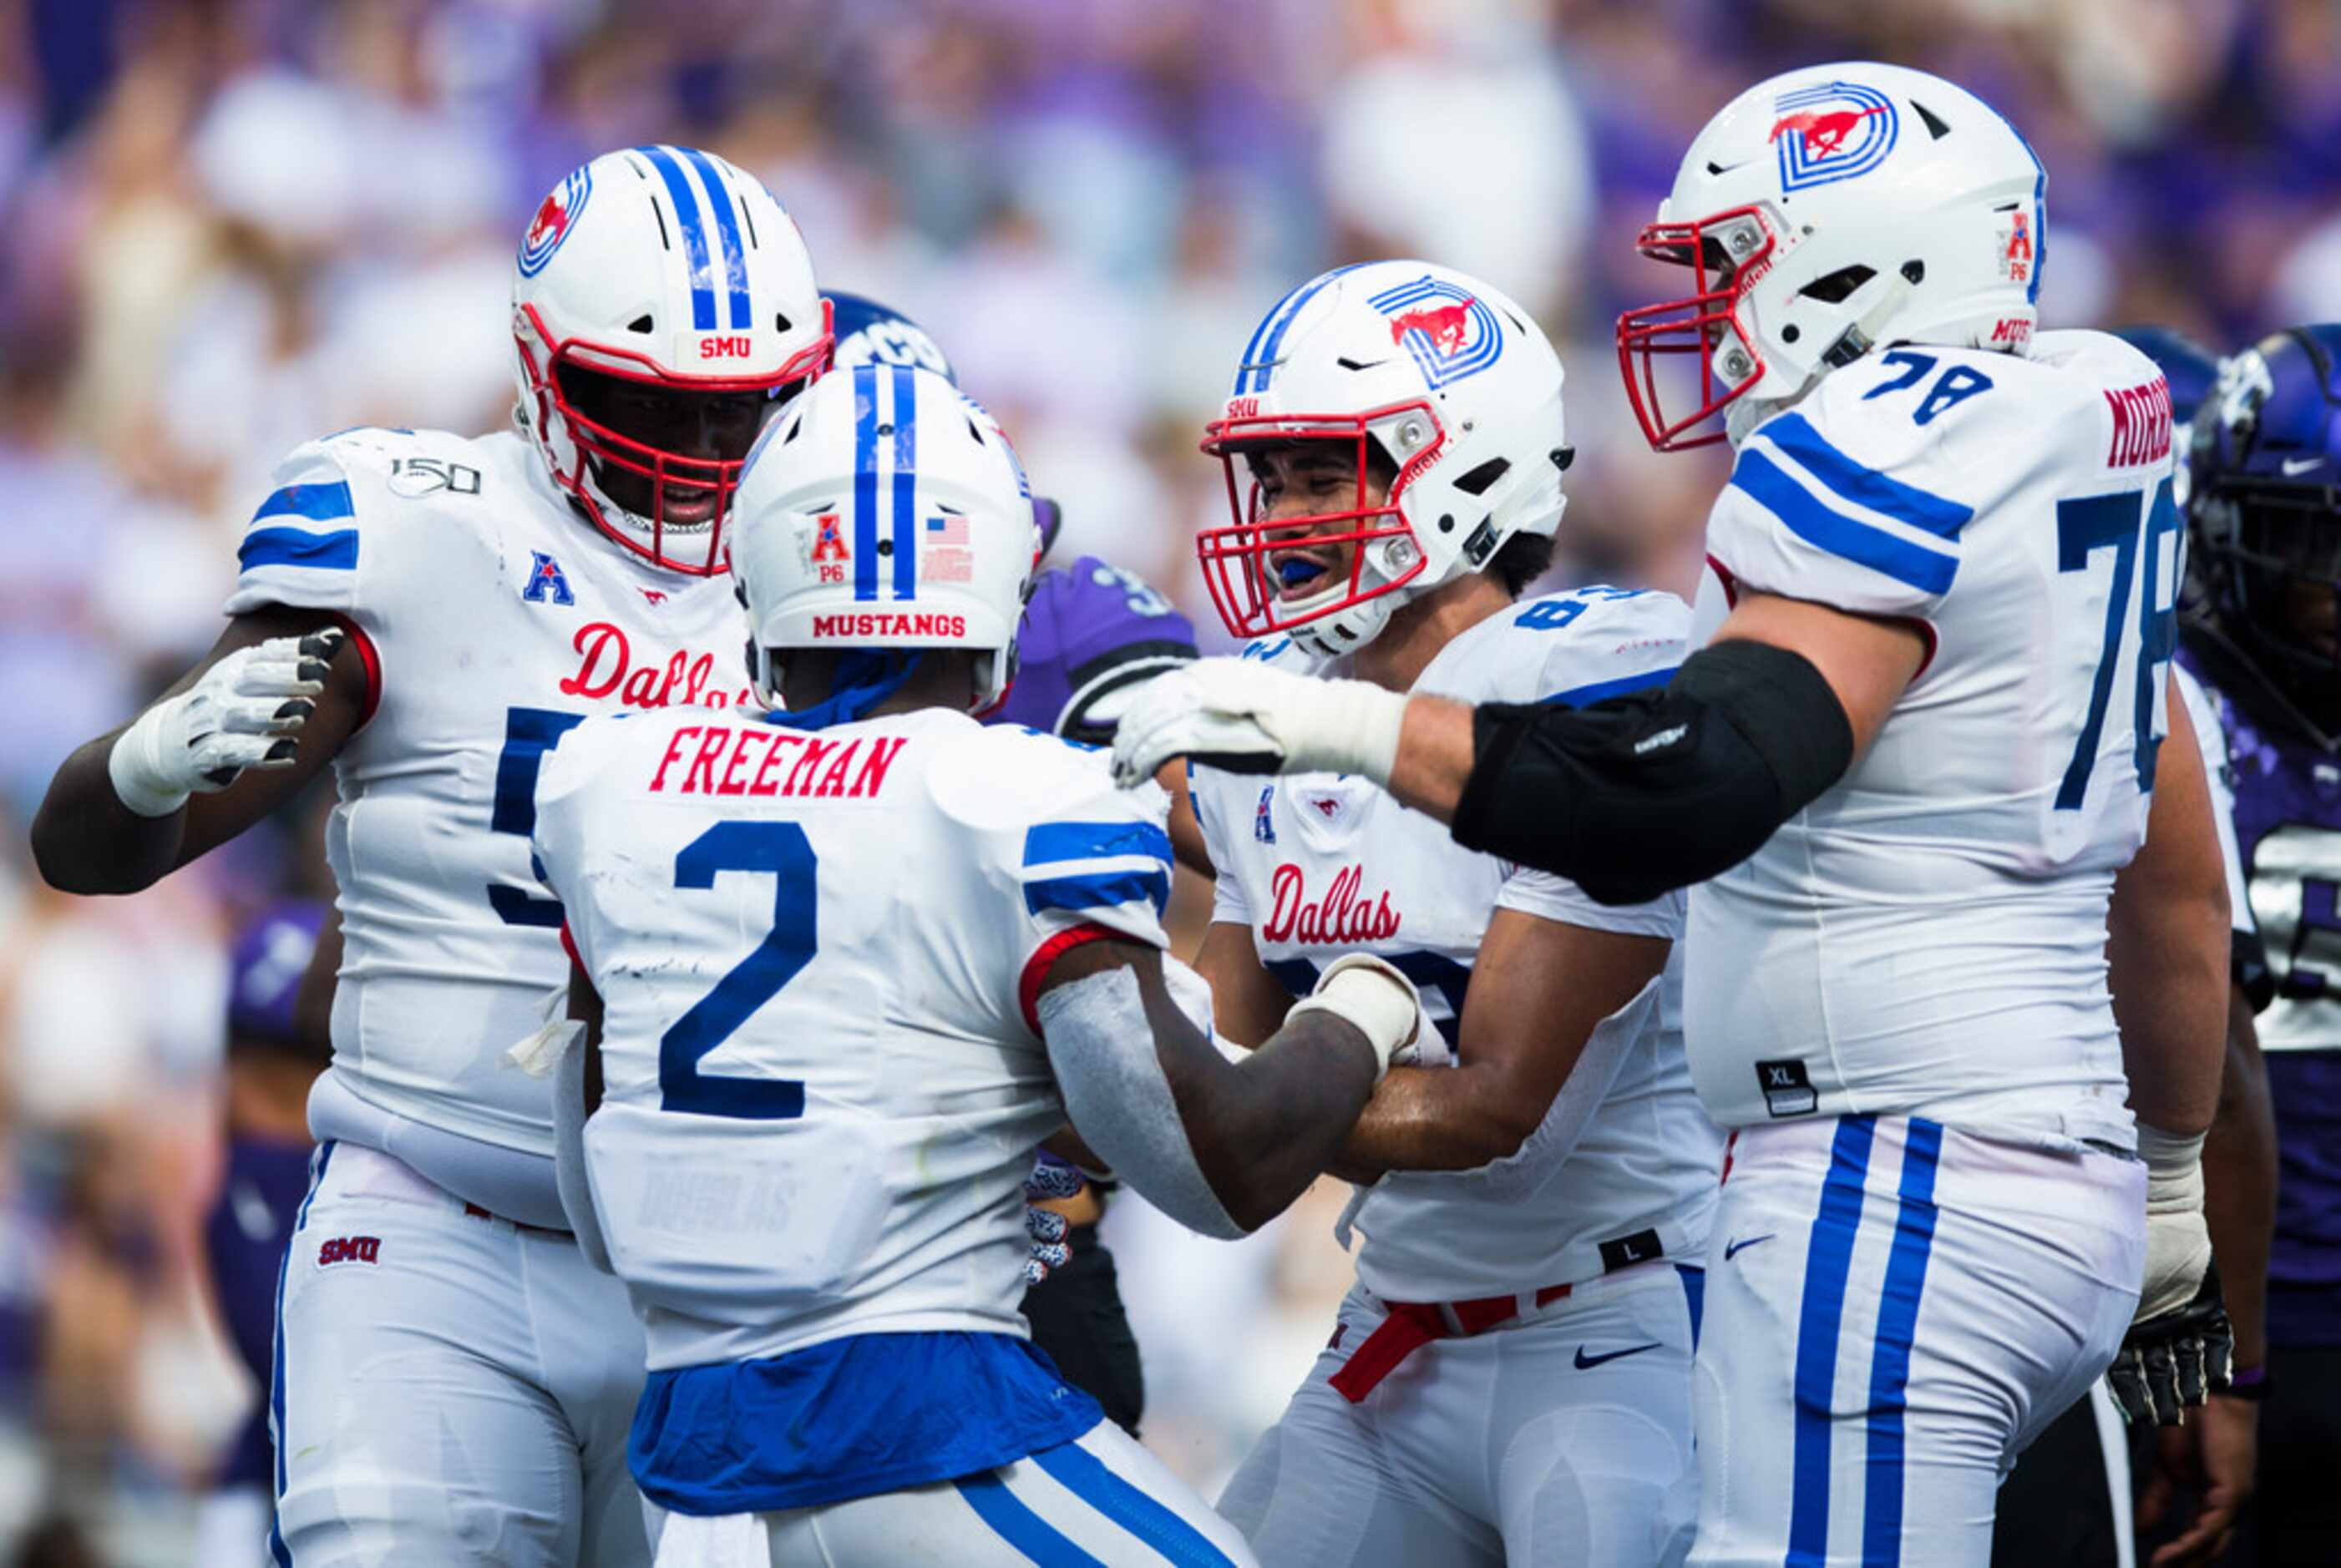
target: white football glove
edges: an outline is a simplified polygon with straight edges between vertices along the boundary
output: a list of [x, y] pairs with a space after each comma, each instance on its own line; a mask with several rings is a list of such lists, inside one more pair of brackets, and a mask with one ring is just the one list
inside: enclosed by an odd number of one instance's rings
[[214, 792], [229, 786], [247, 768], [289, 768], [294, 760], [295, 738], [321, 693], [330, 662], [346, 634], [337, 627], [299, 637], [274, 638], [229, 653], [202, 675], [188, 690], [151, 706], [117, 740], [108, 756], [108, 772], [117, 796], [131, 812], [148, 818], [166, 817], [184, 807], [193, 792]]
[[[1287, 1015], [1287, 1023], [1307, 1012], [1326, 1011], [1361, 1030], [1379, 1058], [1377, 1082], [1391, 1065], [1432, 1065], [1444, 1060], [1444, 1040], [1423, 1017], [1419, 991], [1410, 978], [1383, 958], [1363, 954], [1348, 954], [1331, 963], [1320, 977], [1310, 996], [1294, 1004]], [[1425, 1058], [1424, 1041], [1437, 1047], [1437, 1055]]]
[[1147, 681], [1119, 722], [1113, 746], [1113, 776], [1124, 789], [1151, 779], [1167, 760], [1182, 756], [1236, 773], [1340, 772], [1361, 774], [1385, 786], [1396, 759], [1406, 698], [1365, 681], [1317, 679], [1274, 669], [1257, 660], [1219, 657], [1200, 660]]

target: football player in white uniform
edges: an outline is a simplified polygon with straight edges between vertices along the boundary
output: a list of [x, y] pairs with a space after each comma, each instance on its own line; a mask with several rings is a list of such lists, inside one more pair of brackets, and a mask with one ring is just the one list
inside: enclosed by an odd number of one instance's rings
[[554, 1097], [562, 1179], [581, 1237], [624, 1278], [647, 1325], [651, 1371], [632, 1444], [643, 1493], [667, 1509], [661, 1564], [1250, 1563], [1240, 1535], [1031, 1350], [1017, 1305], [1024, 1285], [1023, 1183], [1034, 1144], [1066, 1120], [1140, 1192], [1198, 1229], [1233, 1236], [1283, 1208], [1332, 1156], [1391, 1055], [1423, 1027], [1412, 987], [1389, 965], [1353, 957], [1266, 1049], [1235, 1066], [1212, 1048], [1206, 987], [1162, 951], [1171, 854], [1161, 791], [1117, 791], [1101, 752], [1035, 730], [976, 723], [1007, 687], [1039, 539], [1017, 459], [988, 414], [932, 371], [870, 365], [835, 372], [780, 417], [750, 462], [734, 549], [759, 700], [786, 712], [666, 713], [583, 725], [546, 758], [537, 790], [535, 850], [567, 913], [582, 1049], [564, 1049]]
[[[2167, 695], [2180, 524], [2169, 495], [2169, 404], [2151, 362], [2105, 334], [2034, 332], [2045, 177], [2027, 144], [1990, 107], [1948, 82], [1900, 67], [1851, 63], [1795, 71], [1743, 93], [1695, 139], [1644, 252], [1693, 268], [1693, 294], [1620, 320], [1621, 355], [1644, 429], [1660, 447], [1730, 436], [1737, 461], [1708, 526], [1713, 636], [1667, 687], [1586, 711], [1409, 700], [1360, 684], [1339, 696], [1250, 667], [1207, 660], [1150, 687], [1121, 727], [1119, 766], [1149, 769], [1173, 752], [1297, 769], [1361, 769], [1452, 826], [1459, 842], [1571, 876], [1601, 899], [1640, 899], [1691, 882], [1686, 1035], [1701, 1097], [1735, 1136], [1715, 1229], [1697, 1385], [1701, 1563], [1984, 1563], [1997, 1479], [2016, 1451], [2107, 1367], [2136, 1313], [2166, 1374], [2199, 1402], [2219, 1332], [2201, 1207], [2200, 1145], [2217, 1096], [2226, 998], [2226, 896], [2198, 747]], [[1661, 412], [1654, 360], [1672, 352], [1696, 369], [1713, 435]]]
[[34, 829], [38, 864], [55, 886], [83, 893], [134, 891], [250, 826], [331, 763], [340, 791], [327, 837], [346, 945], [333, 1010], [334, 1060], [310, 1102], [320, 1146], [283, 1275], [274, 1383], [280, 1563], [643, 1563], [649, 1546], [623, 1446], [642, 1372], [643, 1337], [622, 1289], [583, 1264], [557, 1202], [545, 1089], [503, 1058], [556, 1007], [566, 974], [554, 907], [530, 872], [533, 778], [545, 746], [590, 712], [682, 706], [703, 712], [748, 700], [722, 552], [741, 462], [772, 411], [826, 362], [828, 320], [793, 221], [753, 177], [692, 148], [647, 146], [606, 154], [570, 174], [537, 210], [518, 251], [513, 299], [520, 430], [473, 440], [430, 431], [358, 429], [305, 444], [285, 460], [243, 539], [228, 628], [200, 665], [127, 728], [85, 745], [62, 767]]
[[[1563, 879], [1471, 850], [1355, 773], [1267, 779], [1198, 766], [1190, 790], [1218, 879], [1214, 916], [1198, 963], [1235, 1038], [1264, 1039], [1332, 957], [1352, 948], [1380, 954], [1413, 977], [1458, 1063], [1392, 1075], [1346, 1145], [1339, 1172], [1361, 1185], [1341, 1228], [1365, 1236], [1333, 1343], [1220, 1500], [1264, 1561], [1281, 1565], [1655, 1563], [1691, 1523], [1690, 1370], [1722, 1138], [1696, 1101], [1679, 1037], [1680, 894], [1605, 908]], [[1520, 307], [1479, 280], [1424, 262], [1388, 261], [1340, 269], [1294, 289], [1260, 323], [1204, 447], [1227, 464], [1233, 521], [1198, 541], [1206, 577], [1250, 673], [1351, 674], [1390, 692], [1569, 706], [1664, 683], [1685, 655], [1689, 610], [1669, 595], [1594, 587], [1520, 602], [1519, 593], [1550, 564], [1567, 464], [1560, 360]]]

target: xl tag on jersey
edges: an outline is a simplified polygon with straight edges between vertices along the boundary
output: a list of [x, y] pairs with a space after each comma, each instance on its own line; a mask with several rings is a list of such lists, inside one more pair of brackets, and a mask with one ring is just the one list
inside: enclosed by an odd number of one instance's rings
[[1796, 1059], [1758, 1061], [1754, 1066], [1770, 1116], [1782, 1117], [1810, 1114], [1817, 1108], [1818, 1096], [1811, 1087], [1803, 1063]]

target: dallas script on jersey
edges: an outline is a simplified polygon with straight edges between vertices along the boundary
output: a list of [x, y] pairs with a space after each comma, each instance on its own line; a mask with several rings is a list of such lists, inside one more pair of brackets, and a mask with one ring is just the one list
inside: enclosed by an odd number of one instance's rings
[[707, 653], [672, 652], [662, 666], [655, 663], [633, 664], [630, 641], [624, 630], [608, 621], [593, 621], [579, 629], [572, 644], [582, 660], [575, 675], [561, 680], [558, 690], [564, 695], [595, 700], [611, 696], [633, 708], [652, 709], [679, 704], [720, 708], [754, 706], [753, 693], [745, 686], [728, 688], [714, 684], [714, 658]]
[[1383, 940], [1398, 934], [1401, 917], [1391, 908], [1387, 889], [1373, 902], [1361, 897], [1362, 868], [1351, 865], [1336, 873], [1320, 901], [1308, 900], [1304, 874], [1300, 867], [1289, 862], [1279, 865], [1272, 875], [1273, 907], [1261, 933], [1269, 942], [1348, 943]]

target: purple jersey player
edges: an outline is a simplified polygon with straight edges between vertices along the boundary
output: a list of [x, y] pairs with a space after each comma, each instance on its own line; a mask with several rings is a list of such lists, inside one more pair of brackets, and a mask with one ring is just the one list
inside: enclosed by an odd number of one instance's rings
[[2267, 1401], [2260, 1439], [2259, 1507], [2232, 1561], [2272, 1563], [2330, 1560], [2341, 1504], [2330, 1483], [2341, 1465], [2341, 324], [2278, 332], [2227, 362], [2217, 390], [2194, 418], [2189, 511], [2200, 595], [2185, 617], [2180, 658], [2209, 690], [2228, 748], [2236, 840], [2258, 943], [2238, 966], [2238, 978], [2258, 1007], [2257, 1034], [2275, 1107], [2280, 1166], [2276, 1227], [2266, 1278]]

